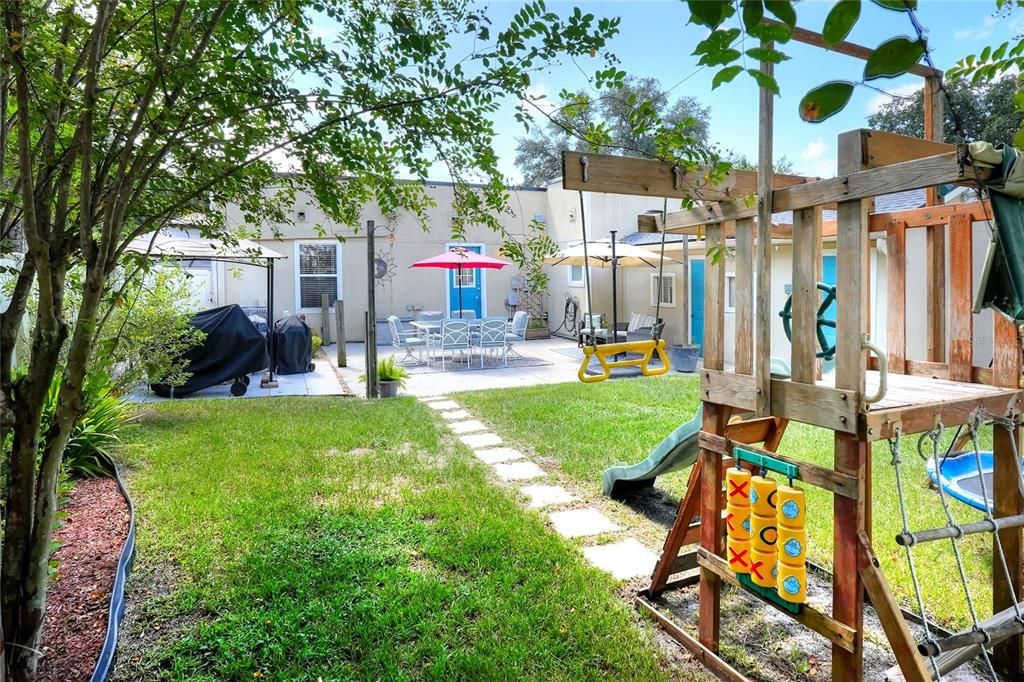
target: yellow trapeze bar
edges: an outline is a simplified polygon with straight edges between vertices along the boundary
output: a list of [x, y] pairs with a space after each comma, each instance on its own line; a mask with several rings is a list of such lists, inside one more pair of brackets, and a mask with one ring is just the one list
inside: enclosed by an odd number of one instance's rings
[[[655, 376], [667, 373], [670, 368], [669, 360], [665, 352], [665, 341], [660, 339], [656, 341], [648, 340], [605, 344], [583, 347], [584, 358], [578, 372], [578, 377], [581, 382], [588, 383], [595, 383], [603, 381], [611, 377], [611, 369], [619, 367], [638, 366], [643, 376]], [[587, 375], [586, 369], [591, 359], [595, 354], [603, 370], [603, 374]], [[641, 353], [642, 357], [610, 361], [606, 359], [623, 353]], [[653, 368], [648, 365], [656, 352], [662, 366]]]

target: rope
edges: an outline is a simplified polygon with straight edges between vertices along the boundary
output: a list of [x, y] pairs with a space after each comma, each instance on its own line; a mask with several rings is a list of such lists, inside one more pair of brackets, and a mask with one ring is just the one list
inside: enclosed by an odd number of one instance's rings
[[[905, 499], [901, 470], [900, 444], [901, 430], [897, 428], [894, 437], [888, 441], [892, 458], [891, 462], [894, 467], [898, 497], [903, 527], [902, 531], [905, 535], [910, 532], [909, 523], [909, 516]], [[920, 618], [924, 629], [925, 641], [931, 643], [935, 641], [929, 626], [929, 621], [925, 611], [923, 597], [912, 552], [912, 542], [904, 546]], [[934, 656], [928, 656], [937, 681], [941, 681], [942, 677]]]
[[596, 329], [594, 325], [594, 314], [592, 308], [593, 303], [591, 287], [590, 264], [588, 250], [585, 217], [584, 199], [582, 190], [579, 190], [580, 216], [581, 229], [583, 238], [584, 270], [585, 288], [588, 306], [588, 320], [590, 324], [590, 335], [591, 347], [596, 347]]
[[[940, 483], [938, 490], [941, 503], [947, 519], [947, 525], [959, 533], [950, 539], [959, 575], [971, 618], [973, 630], [986, 634], [980, 626], [972, 595], [970, 590], [962, 557], [959, 546], [959, 541], [962, 537], [962, 533], [952, 513], [947, 496]], [[941, 438], [943, 428], [941, 421], [934, 430], [929, 432], [933, 445], [933, 464], [936, 472], [940, 471], [939, 450], [939, 442]], [[985, 646], [979, 646], [982, 657], [995, 681], [1000, 682]]]

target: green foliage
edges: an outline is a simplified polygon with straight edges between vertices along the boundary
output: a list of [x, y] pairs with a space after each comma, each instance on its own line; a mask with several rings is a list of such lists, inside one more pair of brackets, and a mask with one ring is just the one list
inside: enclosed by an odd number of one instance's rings
[[[132, 416], [131, 405], [112, 392], [112, 386], [107, 376], [101, 372], [94, 372], [87, 377], [83, 390], [83, 413], [76, 423], [64, 452], [63, 467], [71, 475], [90, 477], [108, 476], [111, 472], [110, 463], [113, 449], [120, 441], [119, 433]], [[44, 405], [40, 432], [45, 433], [50, 426], [57, 402], [62, 376], [59, 372], [51, 382]]]
[[320, 336], [316, 334], [312, 334], [311, 338], [312, 354], [314, 356], [319, 352], [323, 344], [323, 340]]
[[803, 120], [810, 122], [821, 122], [842, 110], [850, 100], [854, 87], [852, 83], [845, 81], [831, 81], [815, 88], [808, 92], [802, 99], [800, 103], [800, 115]]
[[544, 223], [536, 220], [531, 220], [523, 237], [518, 239], [508, 234], [499, 253], [517, 265], [528, 293], [540, 296], [546, 293], [549, 285], [549, 276], [544, 269], [544, 260], [558, 252], [558, 247], [548, 234]]
[[547, 125], [529, 130], [527, 135], [517, 140], [515, 162], [528, 185], [542, 185], [562, 174], [560, 150], [568, 149], [667, 159], [690, 156], [682, 147], [666, 151], [666, 134], [678, 132], [682, 136], [675, 140], [675, 144], [707, 145], [710, 112], [693, 97], [680, 97], [674, 101], [655, 79], [626, 77], [622, 79], [595, 96], [585, 91], [575, 92], [564, 90], [558, 94], [558, 105], [552, 109], [544, 96], [528, 96], [521, 106], [522, 114], [531, 112], [545, 116]]
[[[984, 140], [1007, 143], [1013, 139], [1014, 133], [1024, 125], [1024, 114], [1014, 106], [1014, 96], [1024, 88], [1024, 79], [1018, 76], [1007, 76], [993, 82], [982, 82], [976, 85], [966, 78], [950, 79], [944, 84], [952, 104], [944, 107], [943, 139], [948, 142], [960, 141], [953, 115], [958, 113], [966, 140]], [[924, 136], [923, 119], [923, 91], [919, 90], [909, 97], [892, 99], [868, 118], [868, 125], [872, 128], [919, 138]]]
[[861, 10], [861, 0], [846, 0], [835, 4], [826, 18], [822, 31], [823, 40], [829, 47], [841, 42], [847, 37], [859, 18]]
[[924, 53], [927, 45], [921, 40], [914, 40], [904, 37], [898, 37], [889, 40], [878, 46], [867, 60], [864, 70], [864, 80], [868, 80], [897, 77], [905, 73], [920, 60]]
[[[377, 378], [378, 382], [391, 381], [397, 382], [399, 388], [404, 388], [406, 380], [409, 374], [407, 369], [396, 363], [394, 356], [389, 356], [378, 361], [377, 368]], [[364, 374], [359, 376], [359, 381], [365, 383], [367, 379], [366, 375]]]

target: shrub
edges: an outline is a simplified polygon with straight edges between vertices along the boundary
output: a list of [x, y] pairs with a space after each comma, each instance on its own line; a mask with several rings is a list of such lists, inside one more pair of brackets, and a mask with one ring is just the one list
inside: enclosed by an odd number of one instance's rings
[[322, 346], [323, 342], [322, 338], [318, 334], [313, 334], [311, 338], [312, 352], [313, 357], [318, 353]]
[[[377, 367], [377, 378], [379, 382], [388, 381], [394, 381], [398, 383], [399, 388], [404, 388], [406, 379], [409, 375], [408, 371], [400, 365], [396, 364], [393, 355], [379, 361]], [[365, 383], [366, 381], [366, 374], [359, 376], [359, 381]]]

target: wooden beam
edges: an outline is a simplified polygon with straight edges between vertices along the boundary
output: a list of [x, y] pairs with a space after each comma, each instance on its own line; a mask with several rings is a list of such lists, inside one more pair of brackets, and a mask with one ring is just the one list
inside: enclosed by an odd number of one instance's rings
[[836, 681], [863, 680], [864, 584], [858, 571], [859, 557], [859, 536], [863, 533], [870, 539], [871, 478], [870, 449], [868, 444], [851, 435], [836, 433], [835, 438], [835, 470], [855, 478], [859, 482], [858, 499], [852, 500], [838, 495], [834, 497], [833, 600], [833, 617], [855, 632], [852, 650], [833, 645], [832, 679]]
[[694, 518], [699, 515], [703, 460], [699, 458], [691, 469], [686, 491], [678, 509], [674, 523], [664, 542], [661, 555], [652, 575], [651, 582], [647, 592], [651, 597], [657, 597], [665, 588], [672, 573], [681, 548], [693, 541], [689, 536]]
[[[771, 307], [772, 279], [772, 252], [771, 243], [773, 177], [774, 93], [766, 87], [760, 87], [759, 95], [758, 160], [757, 189], [757, 232], [755, 312], [755, 353], [754, 372], [757, 389], [755, 413], [758, 417], [771, 415], [771, 334], [774, 312]], [[761, 61], [760, 72], [770, 80], [774, 73], [774, 64], [768, 61]], [[774, 47], [771, 41], [761, 40], [761, 49], [770, 50]]]
[[916, 643], [907, 623], [903, 617], [898, 603], [892, 594], [887, 581], [872, 550], [870, 541], [865, 533], [858, 535], [859, 569], [860, 575], [872, 604], [878, 616], [904, 678], [908, 682], [926, 682], [931, 679], [927, 666], [917, 650]]
[[771, 412], [776, 416], [819, 426], [839, 432], [855, 433], [858, 419], [858, 393], [854, 391], [834, 388], [830, 386], [818, 386], [777, 379], [772, 381], [772, 395]]
[[[861, 347], [861, 340], [866, 331], [866, 303], [868, 295], [868, 279], [863, 265], [868, 251], [867, 211], [863, 201], [858, 199], [840, 203], [838, 208], [837, 289], [836, 338], [840, 340], [836, 355], [836, 387], [863, 395], [866, 365], [866, 353]], [[856, 171], [862, 164], [860, 138], [857, 130], [840, 135], [838, 145], [839, 171], [859, 175]], [[881, 173], [898, 166], [865, 172]]]
[[[924, 119], [924, 138], [928, 141], [940, 143], [944, 140], [944, 109], [941, 76], [933, 76], [925, 77], [923, 97]], [[926, 194], [927, 200], [927, 205], [931, 206], [941, 204], [937, 187], [929, 187]]]
[[972, 381], [973, 359], [973, 227], [968, 215], [958, 214], [951, 219], [949, 228], [950, 248], [950, 267], [949, 378], [955, 381], [968, 382]]
[[815, 383], [815, 357], [817, 349], [817, 311], [821, 298], [817, 288], [817, 264], [815, 260], [818, 251], [815, 247], [820, 241], [817, 237], [821, 229], [821, 209], [801, 209], [793, 212], [792, 294], [791, 355], [792, 381], [811, 385]]
[[872, 441], [894, 437], [897, 426], [905, 436], [934, 429], [939, 421], [947, 428], [971, 423], [979, 407], [993, 414], [1004, 415], [1014, 409], [1019, 410], [1024, 408], [1024, 391], [1008, 389], [1004, 391], [988, 393], [982, 397], [974, 396], [957, 398], [914, 406], [874, 410], [860, 416], [857, 432], [862, 439]]
[[753, 299], [754, 281], [754, 236], [751, 218], [738, 221], [736, 228], [735, 253], [735, 338], [734, 343], [735, 371], [740, 374], [752, 375], [754, 366], [754, 303]]
[[887, 298], [886, 346], [889, 364], [889, 371], [896, 374], [906, 374], [906, 234], [904, 229], [892, 229], [887, 232], [886, 243], [886, 276]]
[[[757, 185], [757, 175], [754, 171], [731, 170], [720, 183], [712, 184], [707, 180], [711, 169], [701, 168], [691, 172], [676, 172], [671, 164], [657, 160], [584, 152], [562, 151], [563, 185], [564, 189], [665, 198], [689, 198], [710, 201], [739, 199], [755, 193]], [[779, 188], [814, 181], [816, 178], [775, 174], [773, 180]]]
[[978, 202], [946, 204], [915, 209], [873, 214], [869, 217], [870, 232], [888, 232], [894, 230], [905, 230], [924, 226], [948, 223], [955, 216], [962, 215], [973, 221], [983, 220], [992, 214], [989, 202]]
[[[1024, 513], [1024, 500], [1019, 489], [1020, 477], [1019, 461], [1020, 439], [1020, 427], [1007, 430], [996, 424], [993, 437], [993, 463], [994, 511], [996, 517], [1006, 517]], [[1020, 528], [1011, 528], [998, 531], [998, 546], [993, 537], [993, 612], [997, 613], [1011, 607], [1021, 599], [1024, 582], [1024, 545]], [[995, 646], [993, 650], [997, 668], [1007, 672], [1012, 679], [1020, 679], [1024, 669], [1024, 637], [1018, 634]], [[1001, 553], [1005, 558], [1010, 576], [1010, 584], [1003, 578]]]
[[[831, 45], [826, 44], [821, 34], [800, 27], [796, 27], [791, 30], [791, 38], [802, 43], [866, 61], [873, 53], [875, 49], [844, 41]], [[942, 72], [922, 64], [915, 64], [907, 72], [921, 76], [941, 76]], [[763, 19], [764, 23], [784, 26], [780, 22], [770, 19]]]
[[713, 650], [705, 646], [701, 642], [694, 638], [670, 619], [665, 616], [649, 601], [642, 596], [638, 596], [635, 601], [637, 608], [657, 622], [661, 628], [690, 652], [698, 663], [714, 674], [717, 678], [726, 682], [750, 682], [747, 678], [733, 668], [716, 654]]
[[[725, 312], [724, 306], [725, 262], [726, 256], [723, 249], [718, 255], [717, 259], [706, 256], [704, 272], [705, 277], [704, 328], [704, 367], [718, 370], [724, 369], [724, 334]], [[706, 243], [708, 252], [717, 247], [724, 247], [724, 240], [721, 236], [722, 225], [710, 225], [707, 230]]]
[[946, 253], [946, 225], [934, 225], [926, 228], [926, 324], [927, 360], [931, 362], [944, 362], [946, 346]]
[[[943, 184], [960, 182], [970, 176], [961, 169], [957, 156], [954, 152], [862, 171], [845, 173], [841, 170], [837, 177], [797, 186], [780, 189], [774, 192], [773, 211], [777, 212], [857, 199], [865, 199], [877, 196]], [[991, 174], [978, 169], [978, 173], [984, 181]]]
[[931, 138], [923, 139], [887, 132], [861, 128], [860, 132], [865, 168], [876, 168], [937, 155], [956, 152], [956, 146], [936, 141]]
[[776, 419], [772, 416], [762, 418], [754, 418], [730, 423], [727, 428], [727, 437], [732, 441], [745, 444], [762, 443], [773, 434], [776, 428]]
[[[721, 455], [710, 450], [702, 450], [700, 456], [703, 463], [700, 492], [700, 546], [708, 555], [723, 555], [722, 492], [724, 478], [722, 474]], [[698, 593], [699, 602], [698, 621], [698, 639], [701, 645], [717, 653], [720, 635], [721, 579], [715, 572], [702, 567]], [[717, 404], [705, 402], [702, 430], [714, 434], [721, 435], [725, 433], [730, 409]]]

